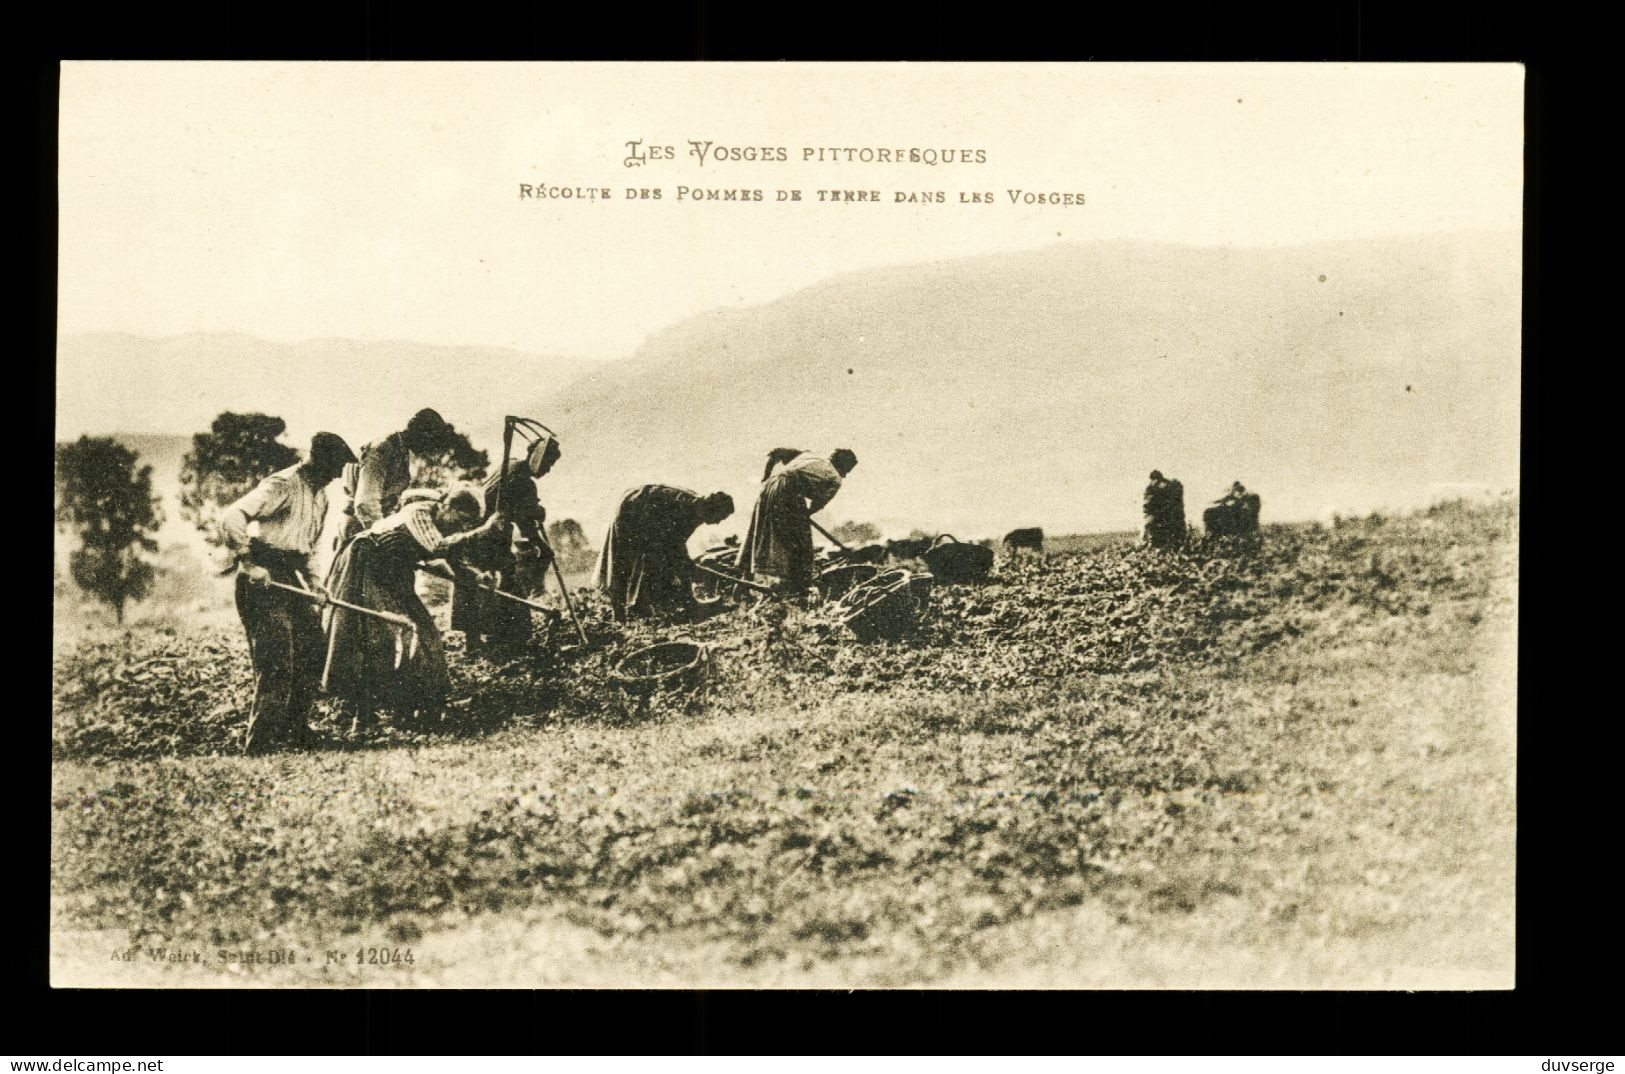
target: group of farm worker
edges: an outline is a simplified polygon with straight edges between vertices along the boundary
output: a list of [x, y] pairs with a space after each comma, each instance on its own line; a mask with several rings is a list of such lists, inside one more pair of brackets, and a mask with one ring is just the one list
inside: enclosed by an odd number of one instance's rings
[[[319, 693], [348, 703], [359, 726], [372, 726], [383, 714], [399, 725], [433, 725], [442, 717], [450, 685], [441, 633], [413, 584], [420, 570], [454, 580], [451, 627], [463, 633], [468, 652], [509, 651], [530, 638], [532, 618], [522, 574], [551, 561], [536, 484], [562, 457], [556, 437], [537, 440], [523, 459], [510, 461], [478, 487], [446, 493], [412, 488], [412, 461], [438, 458], [454, 444], [455, 431], [438, 413], [427, 408], [414, 415], [403, 430], [363, 446], [358, 456], [338, 434], [318, 432], [301, 462], [268, 476], [224, 511], [219, 530], [236, 566], [236, 605], [248, 639], [256, 683], [244, 744], [245, 753], [312, 744], [309, 716]], [[700, 576], [686, 545], [699, 526], [719, 523], [734, 513], [733, 499], [723, 491], [702, 495], [674, 486], [650, 483], [623, 494], [597, 564], [595, 579], [617, 618], [691, 615], [697, 608], [691, 586]], [[782, 593], [803, 593], [812, 580], [814, 559], [810, 516], [830, 502], [858, 460], [845, 448], [825, 456], [789, 449], [771, 451], [736, 569], [739, 577], [769, 582]], [[342, 477], [345, 520], [325, 580], [310, 576], [328, 513], [328, 485]]]
[[[1177, 548], [1185, 543], [1187, 535], [1182, 483], [1166, 477], [1155, 469], [1144, 492], [1142, 540], [1153, 548]], [[1215, 536], [1249, 536], [1257, 534], [1261, 509], [1261, 498], [1236, 481], [1228, 492], [1204, 511], [1203, 521], [1207, 534]]]

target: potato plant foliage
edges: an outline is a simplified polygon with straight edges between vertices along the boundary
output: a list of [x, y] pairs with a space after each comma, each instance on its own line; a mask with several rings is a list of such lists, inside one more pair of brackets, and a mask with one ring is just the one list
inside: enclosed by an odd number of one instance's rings
[[897, 643], [856, 644], [826, 610], [743, 605], [685, 631], [713, 645], [712, 674], [702, 696], [641, 702], [621, 695], [607, 676], [619, 655], [677, 631], [618, 625], [587, 601], [588, 652], [558, 655], [545, 643], [502, 667], [452, 651], [454, 717], [440, 732], [348, 741], [342, 713], [324, 718], [328, 749], [248, 760], [234, 755], [250, 688], [245, 642], [228, 629], [111, 633], [59, 641], [55, 662], [53, 890], [65, 919], [150, 942], [214, 944], [356, 935], [422, 944], [493, 916], [556, 912], [606, 945], [703, 944], [752, 981], [839, 964], [849, 982], [943, 981], [1007, 959], [1058, 914], [1098, 911], [1128, 929], [1209, 913], [1258, 944], [1346, 945], [1407, 928], [1438, 931], [1434, 914], [1493, 916], [1511, 884], [1481, 883], [1460, 855], [1499, 853], [1500, 822], [1473, 827], [1485, 808], [1510, 825], [1511, 762], [1482, 694], [1483, 640], [1512, 621], [1517, 503], [1487, 506], [1445, 505], [1414, 516], [1268, 528], [1256, 545], [1204, 541], [1175, 554], [1115, 542], [1004, 564], [986, 585], [938, 587], [917, 633]]

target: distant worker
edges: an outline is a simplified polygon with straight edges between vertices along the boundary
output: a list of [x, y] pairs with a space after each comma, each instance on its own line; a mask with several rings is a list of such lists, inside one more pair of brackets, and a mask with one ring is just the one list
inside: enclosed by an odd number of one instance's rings
[[460, 491], [442, 502], [422, 501], [409, 504], [353, 538], [339, 554], [330, 573], [328, 589], [331, 597], [371, 609], [403, 615], [413, 622], [416, 638], [400, 638], [392, 625], [339, 606], [332, 606], [327, 625], [327, 650], [322, 685], [325, 691], [354, 705], [357, 725], [372, 724], [380, 711], [390, 712], [397, 723], [410, 723], [414, 714], [427, 723], [438, 721], [449, 691], [449, 679], [442, 641], [433, 618], [413, 588], [417, 564], [435, 560], [458, 561], [466, 552], [510, 524], [504, 514], [493, 514], [481, 525], [479, 499], [472, 491]]
[[473, 584], [482, 581], [503, 591], [527, 598], [530, 594], [520, 579], [522, 560], [530, 567], [545, 567], [552, 552], [541, 530], [546, 514], [539, 501], [536, 480], [550, 472], [562, 454], [556, 439], [549, 437], [544, 446], [525, 460], [510, 460], [505, 481], [496, 473], [486, 480], [481, 491], [482, 519], [489, 520], [496, 511], [499, 498], [502, 512], [512, 523], [471, 548], [463, 558], [452, 600], [451, 628], [464, 633], [466, 653], [475, 656], [491, 645], [508, 652], [530, 640], [532, 627], [530, 609], [497, 596]]
[[1153, 548], [1177, 548], [1185, 543], [1186, 527], [1182, 485], [1178, 480], [1166, 478], [1160, 471], [1153, 470], [1150, 475], [1150, 482], [1144, 491], [1143, 502], [1144, 520], [1143, 541]]
[[699, 575], [687, 551], [687, 542], [700, 525], [715, 525], [734, 513], [734, 502], [726, 492], [715, 492], [705, 496], [680, 488], [653, 483], [625, 492], [608, 532], [594, 575], [594, 582], [608, 597], [617, 620], [647, 616], [685, 616], [696, 611], [692, 587]]
[[344, 487], [347, 498], [345, 512], [349, 516], [340, 538], [341, 543], [400, 509], [402, 493], [410, 486], [412, 456], [427, 460], [450, 450], [454, 443], [454, 430], [435, 410], [426, 408], [413, 415], [404, 430], [365, 445], [361, 450], [359, 462], [346, 468]]
[[[768, 575], [776, 578], [785, 592], [805, 592], [810, 586], [815, 572], [810, 518], [830, 502], [858, 461], [854, 452], [844, 448], [835, 450], [827, 458], [795, 449], [781, 448], [769, 452], [761, 488], [741, 549], [739, 566], [742, 576]], [[772, 473], [775, 465], [783, 466], [778, 473]]]
[[1257, 533], [1261, 508], [1261, 499], [1257, 494], [1248, 492], [1240, 481], [1233, 483], [1229, 491], [1204, 511], [1204, 526], [1208, 534], [1215, 536], [1250, 536]]
[[[244, 753], [259, 753], [283, 744], [308, 745], [312, 734], [308, 721], [321, 675], [324, 644], [317, 603], [266, 583], [309, 588], [310, 560], [317, 549], [328, 508], [327, 488], [356, 457], [342, 438], [323, 431], [313, 437], [306, 458], [298, 464], [265, 477], [252, 490], [225, 509], [220, 524], [221, 538], [238, 563], [235, 601], [246, 634], [255, 675], [255, 691], [244, 741]], [[257, 534], [250, 536], [250, 525], [257, 526]]]

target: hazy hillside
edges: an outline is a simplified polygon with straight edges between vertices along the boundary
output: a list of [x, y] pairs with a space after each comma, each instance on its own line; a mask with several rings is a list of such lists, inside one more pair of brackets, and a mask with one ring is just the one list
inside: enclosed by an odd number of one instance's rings
[[290, 425], [290, 442], [298, 443], [320, 428], [336, 431], [356, 445], [400, 427], [415, 409], [431, 404], [475, 439], [477, 446], [500, 448], [501, 419], [515, 400], [565, 384], [595, 363], [489, 347], [447, 347], [406, 342], [319, 339], [283, 344], [234, 333], [189, 335], [156, 339], [113, 333], [67, 335], [59, 342], [57, 360], [57, 437], [70, 438], [80, 434], [151, 433], [185, 435], [207, 429], [212, 418], [223, 410], [257, 410], [282, 416]]
[[1154, 466], [1184, 480], [1192, 515], [1237, 477], [1258, 489], [1274, 519], [1409, 504], [1516, 483], [1520, 280], [1517, 236], [1469, 235], [1266, 249], [1193, 248], [1139, 243], [1066, 244], [1028, 253], [969, 259], [843, 276], [761, 307], [705, 313], [655, 336], [629, 360], [604, 365], [530, 406], [565, 436], [565, 460], [545, 484], [549, 508], [600, 524], [625, 486], [659, 480], [726, 489], [747, 505], [765, 453], [772, 446], [853, 447], [863, 461], [825, 518], [874, 520], [894, 533], [916, 526], [980, 535], [1027, 523], [1066, 532], [1136, 526], [1140, 488]]
[[1519, 252], [1516, 236], [1477, 234], [1271, 249], [1194, 248], [1140, 243], [1065, 244], [1027, 253], [917, 265], [842, 276], [757, 308], [711, 311], [668, 328], [624, 361], [598, 363], [488, 348], [335, 340], [280, 344], [234, 334], [200, 334], [157, 340], [111, 333], [64, 337], [58, 352], [58, 436], [119, 433], [154, 464], [156, 484], [168, 493], [190, 437], [223, 409], [262, 409], [287, 418], [292, 443], [325, 426], [358, 443], [396, 427], [414, 407], [433, 404], [494, 454], [504, 412], [541, 417], [564, 436], [564, 460], [543, 486], [551, 517], [582, 519], [597, 540], [622, 489], [652, 480], [728, 489], [742, 506], [724, 530], [741, 529], [767, 448], [853, 446], [863, 461], [824, 518], [872, 520], [895, 534], [917, 527], [980, 536], [1027, 524], [1062, 532], [1134, 528], [1145, 474], [1155, 466], [1184, 480], [1192, 516], [1237, 477], [1262, 492], [1268, 519], [1407, 506], [1517, 483]]

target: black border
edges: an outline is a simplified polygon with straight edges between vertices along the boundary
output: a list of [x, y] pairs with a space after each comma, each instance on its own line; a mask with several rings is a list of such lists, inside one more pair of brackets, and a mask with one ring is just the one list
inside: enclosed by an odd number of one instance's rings
[[[1547, 720], [1530, 718], [1530, 706], [1555, 707], [1547, 682], [1548, 640], [1529, 626], [1555, 614], [1543, 586], [1525, 584], [1522, 597], [1519, 788], [1518, 985], [1514, 993], [1369, 993], [519, 992], [53, 992], [45, 987], [45, 931], [8, 939], [14, 1000], [7, 1050], [51, 1055], [88, 1053], [374, 1053], [620, 1051], [726, 1052], [889, 1051], [1425, 1052], [1506, 1053], [1585, 1045], [1607, 1021], [1580, 958], [1606, 956], [1597, 944], [1612, 928], [1545, 882], [1589, 846], [1591, 862], [1602, 847], [1557, 830], [1574, 803], [1547, 794], [1570, 751]], [[1505, 61], [1526, 63], [1528, 149], [1525, 220], [1523, 578], [1530, 584], [1555, 548], [1540, 519], [1564, 506], [1539, 480], [1550, 423], [1544, 376], [1543, 297], [1548, 243], [1545, 155], [1557, 70], [1534, 5], [1306, 3], [1280, 8], [1217, 3], [1111, 12], [1089, 7], [1063, 15], [1043, 6], [903, 6], [884, 16], [872, 8], [810, 5], [773, 11], [761, 4], [701, 1], [645, 13], [612, 3], [579, 8], [463, 3], [452, 8], [373, 3], [330, 4], [315, 8], [132, 6], [103, 13], [78, 7], [41, 13], [43, 22], [13, 40], [12, 101], [23, 105], [12, 141], [34, 148], [33, 166], [12, 170], [34, 189], [12, 203], [33, 227], [28, 323], [41, 379], [33, 413], [50, 429], [54, 413], [56, 63], [71, 58], [349, 59], [353, 60], [702, 59]], [[46, 779], [8, 781], [20, 827], [40, 841], [18, 851], [12, 922], [46, 921], [32, 870], [49, 856]], [[46, 755], [49, 731], [24, 740]]]

